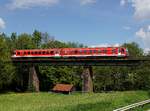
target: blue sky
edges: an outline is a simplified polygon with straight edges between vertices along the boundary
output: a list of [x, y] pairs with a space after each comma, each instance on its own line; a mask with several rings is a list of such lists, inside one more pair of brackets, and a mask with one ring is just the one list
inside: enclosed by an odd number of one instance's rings
[[142, 47], [146, 50], [150, 49], [150, 17], [150, 0], [0, 0], [0, 32], [4, 32], [10, 35], [12, 32], [23, 33], [23, 32], [32, 33], [36, 29], [43, 32], [47, 32], [54, 37], [59, 40], [66, 41], [70, 41], [82, 43], [91, 46], [114, 44], [121, 44], [125, 42], [129, 42], [134, 41], [139, 43], [141, 47]]

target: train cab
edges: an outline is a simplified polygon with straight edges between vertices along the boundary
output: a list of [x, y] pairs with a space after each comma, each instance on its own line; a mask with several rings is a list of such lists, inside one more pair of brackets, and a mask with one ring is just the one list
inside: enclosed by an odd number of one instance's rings
[[128, 52], [127, 48], [120, 47], [119, 49], [118, 47], [118, 57], [127, 56], [128, 56]]

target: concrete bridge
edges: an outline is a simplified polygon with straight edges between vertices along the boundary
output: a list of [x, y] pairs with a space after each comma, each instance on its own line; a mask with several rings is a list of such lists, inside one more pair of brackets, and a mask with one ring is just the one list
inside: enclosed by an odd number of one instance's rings
[[12, 62], [15, 64], [24, 64], [29, 66], [29, 76], [28, 89], [30, 90], [31, 88], [35, 90], [33, 91], [39, 92], [39, 81], [35, 68], [36, 65], [60, 66], [81, 66], [85, 67], [83, 69], [82, 77], [81, 75], [83, 82], [82, 87], [82, 91], [85, 92], [92, 92], [93, 90], [93, 81], [92, 83], [93, 73], [92, 66], [129, 66], [127, 67], [137, 66], [147, 61], [150, 61], [150, 57], [140, 57], [134, 58], [130, 57], [126, 58], [108, 58], [110, 57], [104, 58], [97, 57], [87, 58], [48, 58], [42, 57], [44, 58], [36, 58], [38, 57], [31, 58], [23, 57], [21, 58], [12, 58]]

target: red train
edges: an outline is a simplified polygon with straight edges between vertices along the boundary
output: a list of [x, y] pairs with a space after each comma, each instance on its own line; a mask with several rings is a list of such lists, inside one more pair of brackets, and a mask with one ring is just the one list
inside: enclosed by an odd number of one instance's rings
[[122, 47], [99, 47], [97, 48], [63, 48], [47, 49], [40, 49], [24, 50], [15, 50], [12, 56], [13, 58], [22, 57], [63, 57], [61, 58], [66, 57], [127, 57], [128, 55], [128, 50], [126, 48]]

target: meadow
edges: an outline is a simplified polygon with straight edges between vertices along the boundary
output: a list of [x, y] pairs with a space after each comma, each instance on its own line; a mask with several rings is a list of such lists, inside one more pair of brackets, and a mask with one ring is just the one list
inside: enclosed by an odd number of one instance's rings
[[[80, 93], [74, 93], [69, 95], [61, 94], [48, 93], [44, 92], [38, 93], [14, 93], [0, 94], [0, 111], [111, 111], [114, 109], [130, 104], [144, 100], [149, 99], [149, 92], [143, 91], [128, 91], [124, 92], [119, 92], [99, 93], [88, 93], [84, 94]], [[150, 106], [148, 105], [147, 105], [143, 107], [147, 110], [150, 109]], [[136, 107], [135, 110], [139, 111], [143, 111], [143, 109], [142, 108], [138, 109]]]

